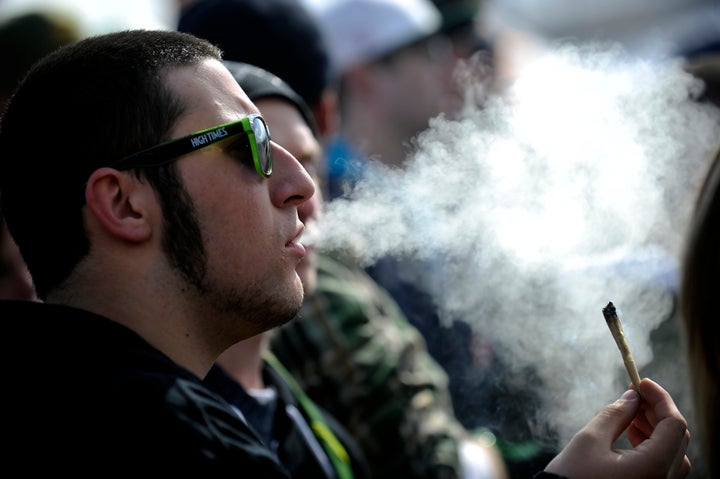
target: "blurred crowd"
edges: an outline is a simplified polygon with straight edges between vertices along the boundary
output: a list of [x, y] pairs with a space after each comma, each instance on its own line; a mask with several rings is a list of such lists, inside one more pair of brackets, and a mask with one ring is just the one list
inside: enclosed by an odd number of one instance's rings
[[[326, 204], [347, 199], [364, 180], [387, 171], [402, 172], [418, 148], [417, 137], [431, 126], [433, 118], [457, 119], [467, 107], [480, 109], [507, 90], [523, 68], [559, 41], [617, 41], [639, 56], [678, 58], [701, 85], [692, 101], [720, 110], [720, 8], [715, 1], [657, 2], [523, 2], [516, 0], [184, 0], [157, 2], [154, 20], [113, 26], [112, 30], [144, 28], [161, 20], [167, 29], [193, 34], [219, 47], [229, 70], [268, 122], [273, 139], [298, 159], [316, 185], [315, 197], [297, 209], [308, 239], [323, 235], [321, 227]], [[266, 443], [274, 443], [298, 478], [307, 473], [318, 448], [327, 451], [330, 463], [320, 468], [327, 477], [343, 477], [336, 456], [350, 455], [355, 477], [482, 478], [530, 478], [564, 449], [552, 441], [552, 424], [537, 424], [543, 410], [542, 382], [530, 368], [519, 382], [507, 358], [483, 325], [458, 316], [448, 321], [437, 301], [448, 257], [387, 253], [365, 263], [357, 260], [362, 243], [329, 251], [309, 245], [303, 272], [298, 268], [305, 295], [298, 319], [229, 348], [207, 376], [206, 383], [243, 413]], [[89, 27], [59, 1], [55, 7], [3, 8], [0, 1], [0, 111], [4, 112], [13, 92], [32, 65], [44, 55], [94, 34], [109, 31], [106, 26]], [[681, 273], [674, 269], [674, 281], [657, 285], [673, 297], [665, 319], [651, 334], [654, 359], [643, 376], [664, 378], [678, 363], [686, 368], [680, 304]], [[3, 221], [0, 236], [0, 297], [40, 301], [21, 254]], [[693, 466], [689, 477], [710, 477], [707, 454], [698, 441], [687, 449]], [[717, 417], [702, 440], [716, 446]], [[682, 411], [695, 427], [695, 410]], [[683, 391], [666, 388], [673, 396]], [[295, 424], [297, 413], [306, 421]], [[698, 191], [685, 192], [694, 199]]]

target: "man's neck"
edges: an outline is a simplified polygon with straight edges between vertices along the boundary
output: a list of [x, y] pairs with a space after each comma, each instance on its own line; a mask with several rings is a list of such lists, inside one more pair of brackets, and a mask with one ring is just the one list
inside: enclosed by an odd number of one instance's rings
[[247, 390], [254, 389], [261, 389], [265, 387], [262, 377], [262, 366], [263, 362], [262, 355], [263, 350], [267, 347], [267, 334], [260, 334], [239, 342], [235, 344], [222, 353], [218, 359], [217, 362], [229, 376], [233, 377], [237, 381]]

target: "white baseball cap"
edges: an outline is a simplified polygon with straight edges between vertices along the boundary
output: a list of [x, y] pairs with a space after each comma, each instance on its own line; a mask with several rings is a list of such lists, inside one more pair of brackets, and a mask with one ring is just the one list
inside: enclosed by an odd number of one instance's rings
[[431, 0], [303, 0], [318, 17], [327, 39], [335, 72], [339, 74], [356, 65], [376, 59], [399, 48], [438, 32], [442, 22], [441, 14]]

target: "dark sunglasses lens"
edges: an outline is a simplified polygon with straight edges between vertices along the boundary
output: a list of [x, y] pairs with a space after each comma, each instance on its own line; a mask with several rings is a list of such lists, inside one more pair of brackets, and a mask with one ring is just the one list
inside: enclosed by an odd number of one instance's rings
[[268, 177], [272, 172], [272, 159], [269, 128], [261, 117], [255, 117], [252, 122], [252, 128], [255, 136], [260, 165], [264, 174]]

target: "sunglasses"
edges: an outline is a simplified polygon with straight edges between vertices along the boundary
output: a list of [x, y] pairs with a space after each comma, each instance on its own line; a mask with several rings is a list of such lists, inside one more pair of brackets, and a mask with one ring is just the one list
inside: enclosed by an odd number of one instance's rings
[[159, 166], [169, 163], [184, 155], [198, 150], [221, 141], [229, 140], [239, 135], [243, 135], [248, 140], [242, 144], [232, 143], [232, 149], [239, 147], [250, 148], [255, 169], [262, 178], [269, 178], [272, 173], [272, 157], [270, 141], [271, 140], [269, 128], [264, 119], [259, 114], [252, 114], [240, 120], [220, 125], [196, 132], [180, 138], [174, 139], [140, 151], [125, 157], [115, 162], [109, 166], [118, 169], [126, 169]]

